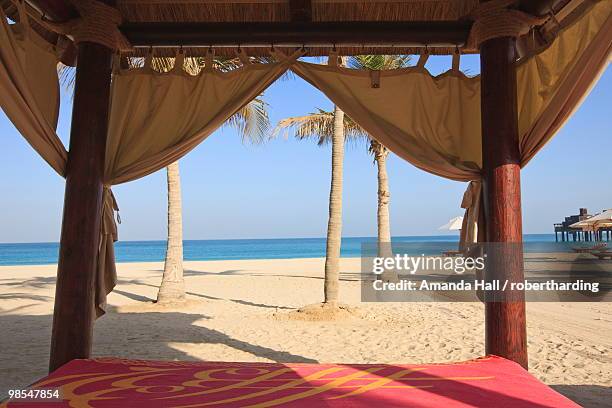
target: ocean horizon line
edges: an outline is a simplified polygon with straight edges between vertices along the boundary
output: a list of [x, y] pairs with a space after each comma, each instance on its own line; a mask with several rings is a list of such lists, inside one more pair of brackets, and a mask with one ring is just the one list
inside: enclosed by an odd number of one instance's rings
[[[251, 239], [183, 240], [183, 260], [188, 261], [271, 259], [319, 258], [325, 256], [326, 238], [261, 238]], [[59, 243], [0, 243], [0, 265], [5, 266], [57, 264], [59, 256]], [[146, 241], [118, 241], [115, 245], [115, 257], [117, 263], [144, 262], [159, 262], [165, 260], [166, 240], [148, 240]], [[432, 255], [458, 249], [459, 234], [445, 234], [443, 235], [411, 236], [393, 236], [393, 243], [402, 244], [402, 250], [407, 250], [412, 253]], [[525, 249], [529, 251], [550, 252], [558, 249], [558, 245], [554, 241], [554, 234], [524, 234]], [[362, 244], [376, 242], [377, 237], [342, 237], [341, 257], [360, 257], [362, 253]]]
[[[323, 236], [321, 237], [285, 237], [263, 238], [205, 238], [183, 239], [183, 242], [216, 241], [264, 241], [287, 240], [314, 240], [327, 239]], [[418, 235], [400, 235], [392, 236], [392, 239], [407, 238], [441, 238], [443, 237], [459, 239], [459, 233], [448, 233], [446, 234]], [[43, 244], [55, 244], [59, 245], [59, 241], [31, 241], [9, 242], [4, 242], [0, 241], [0, 245], [20, 245]], [[135, 243], [158, 242], [165, 242], [167, 239], [131, 239], [127, 240], [121, 239], [115, 243]], [[546, 236], [550, 236], [554, 237], [554, 233], [524, 233], [522, 237]], [[342, 239], [376, 239], [376, 236], [342, 236]]]

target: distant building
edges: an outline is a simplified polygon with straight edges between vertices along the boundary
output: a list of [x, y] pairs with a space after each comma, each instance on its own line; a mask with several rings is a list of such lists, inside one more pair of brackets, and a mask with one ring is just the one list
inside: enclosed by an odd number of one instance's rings
[[571, 228], [570, 225], [583, 220], [590, 218], [587, 208], [579, 208], [579, 214], [567, 216], [563, 222], [554, 224], [555, 239], [558, 243], [559, 239], [559, 232], [561, 235], [561, 242], [570, 241], [570, 236], [572, 241], [591, 241], [591, 233], [583, 231], [579, 228]]

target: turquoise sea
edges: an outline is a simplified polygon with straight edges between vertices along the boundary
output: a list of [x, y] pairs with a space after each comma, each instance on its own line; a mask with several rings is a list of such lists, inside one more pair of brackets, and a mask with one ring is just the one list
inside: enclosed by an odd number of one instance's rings
[[[224, 240], [184, 240], [184, 259], [188, 261], [204, 260], [274, 259], [293, 258], [308, 258], [323, 257], [325, 253], [325, 238], [296, 238], [294, 239], [246, 239]], [[9, 243], [0, 245], [0, 265], [19, 265], [52, 264], [57, 262], [59, 243]], [[142, 262], [163, 261], [165, 253], [165, 241], [121, 241], [115, 244], [117, 262]], [[430, 255], [457, 248], [458, 235], [444, 235], [442, 236], [416, 236], [394, 237], [393, 243], [402, 243], [402, 249], [408, 248], [416, 254]], [[524, 238], [526, 252], [562, 252], [568, 250], [570, 244], [554, 243], [554, 234], [526, 234]], [[341, 252], [342, 257], [360, 257], [362, 243], [377, 242], [375, 237], [343, 237]]]

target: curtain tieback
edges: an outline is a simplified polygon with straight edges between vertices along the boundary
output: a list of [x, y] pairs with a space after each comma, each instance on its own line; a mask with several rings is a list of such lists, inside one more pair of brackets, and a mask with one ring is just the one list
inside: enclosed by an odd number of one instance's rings
[[461, 208], [465, 209], [464, 218], [460, 236], [460, 250], [466, 250], [471, 245], [480, 241], [479, 234], [478, 229], [485, 226], [479, 225], [480, 213], [480, 206], [482, 190], [482, 183], [479, 179], [468, 182], [468, 186], [463, 196], [461, 204]]
[[370, 74], [371, 86], [373, 88], [380, 88], [380, 83], [381, 71], [379, 70], [370, 70], [369, 73]]
[[502, 37], [518, 37], [527, 33], [535, 26], [543, 23], [550, 17], [537, 17], [515, 9], [508, 9], [507, 7], [517, 3], [513, 0], [493, 0], [481, 4], [472, 12], [470, 16], [474, 21], [468, 38], [467, 49], [473, 50], [477, 50], [482, 43], [490, 39]]
[[72, 19], [63, 23], [56, 23], [41, 19], [38, 22], [49, 29], [58, 33], [72, 37], [75, 44], [82, 42], [90, 42], [102, 45], [112, 50], [127, 51], [133, 50], [133, 48], [127, 39], [121, 32], [118, 27], [121, 23], [122, 17], [119, 11], [115, 8], [96, 0], [70, 0], [79, 13], [80, 17]]
[[115, 242], [118, 238], [118, 229], [117, 224], [121, 224], [121, 219], [119, 215], [119, 209], [117, 202], [110, 186], [105, 185], [103, 189], [103, 205], [102, 209], [101, 232], [102, 235], [112, 235]]
[[306, 53], [306, 49], [302, 48], [295, 51], [291, 54], [287, 55], [273, 48], [270, 51], [270, 55], [279, 62], [290, 65], [296, 61]]

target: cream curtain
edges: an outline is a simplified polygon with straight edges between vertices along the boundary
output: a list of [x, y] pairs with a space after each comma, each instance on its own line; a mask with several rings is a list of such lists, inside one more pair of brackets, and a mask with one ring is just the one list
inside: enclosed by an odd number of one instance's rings
[[227, 72], [206, 69], [197, 76], [190, 75], [182, 69], [183, 59], [180, 55], [174, 69], [166, 73], [157, 72], [148, 67], [115, 72], [112, 84], [110, 118], [105, 161], [105, 182], [103, 216], [97, 276], [96, 306], [98, 315], [103, 314], [107, 296], [116, 284], [113, 242], [117, 240], [117, 227], [113, 218], [118, 208], [109, 186], [138, 179], [165, 167], [184, 156], [218, 128], [241, 108], [264, 91], [267, 87], [285, 72], [296, 56], [276, 63], [258, 64], [248, 64], [238, 69]]
[[426, 69], [419, 67], [382, 71], [376, 75], [381, 87], [376, 87], [370, 72], [334, 66], [298, 62], [292, 66], [291, 70], [318, 88], [370, 134], [398, 155], [421, 169], [440, 176], [456, 180], [468, 181], [478, 177], [481, 159], [480, 154], [480, 140], [477, 136], [480, 132], [480, 87], [478, 78], [468, 78], [458, 71], [450, 71], [438, 77], [432, 77]]
[[[290, 68], [297, 74], [318, 88], [370, 134], [399, 156], [425, 171], [454, 180], [465, 181], [480, 181], [481, 155], [480, 77], [470, 78], [459, 72], [456, 63], [452, 70], [435, 78], [420, 66], [406, 69], [372, 72], [300, 62]], [[579, 105], [608, 64], [612, 39], [612, 1], [590, 1], [563, 27], [550, 45], [526, 58], [517, 65], [517, 84], [519, 133], [522, 165], [526, 164], [557, 131]], [[480, 199], [472, 199], [473, 190], [482, 190], [470, 184], [466, 222], [478, 223], [480, 207]], [[474, 240], [479, 236], [477, 224], [468, 226], [469, 233], [464, 234], [466, 239]]]
[[95, 308], [96, 316], [98, 317], [105, 313], [107, 304], [106, 298], [116, 285], [117, 281], [117, 277], [114, 250], [114, 244], [118, 239], [118, 231], [114, 216], [119, 209], [110, 187], [105, 186], [103, 192], [103, 204], [101, 226], [99, 247], [95, 283]]
[[612, 47], [612, 0], [600, 0], [585, 8], [581, 16], [573, 17], [571, 23], [559, 32], [559, 36], [546, 49], [527, 58], [517, 67], [519, 132], [520, 137], [521, 165], [525, 166], [562, 126], [579, 106], [608, 66]]
[[59, 88], [57, 70], [58, 59], [54, 49], [33, 31], [29, 29], [25, 12], [21, 10], [21, 22], [16, 24], [8, 24], [5, 13], [0, 9], [0, 87], [0, 103], [5, 113], [28, 142], [51, 167], [61, 175], [64, 175], [67, 153], [55, 131], [57, 124], [59, 108]]
[[114, 185], [141, 178], [174, 162], [194, 148], [241, 108], [257, 96], [289, 68], [290, 61], [262, 64], [250, 64], [230, 72], [205, 71], [196, 76], [192, 76], [181, 69], [165, 73], [154, 72], [149, 68], [134, 69], [120, 72], [113, 77], [112, 96], [109, 131], [106, 153], [105, 183]]

